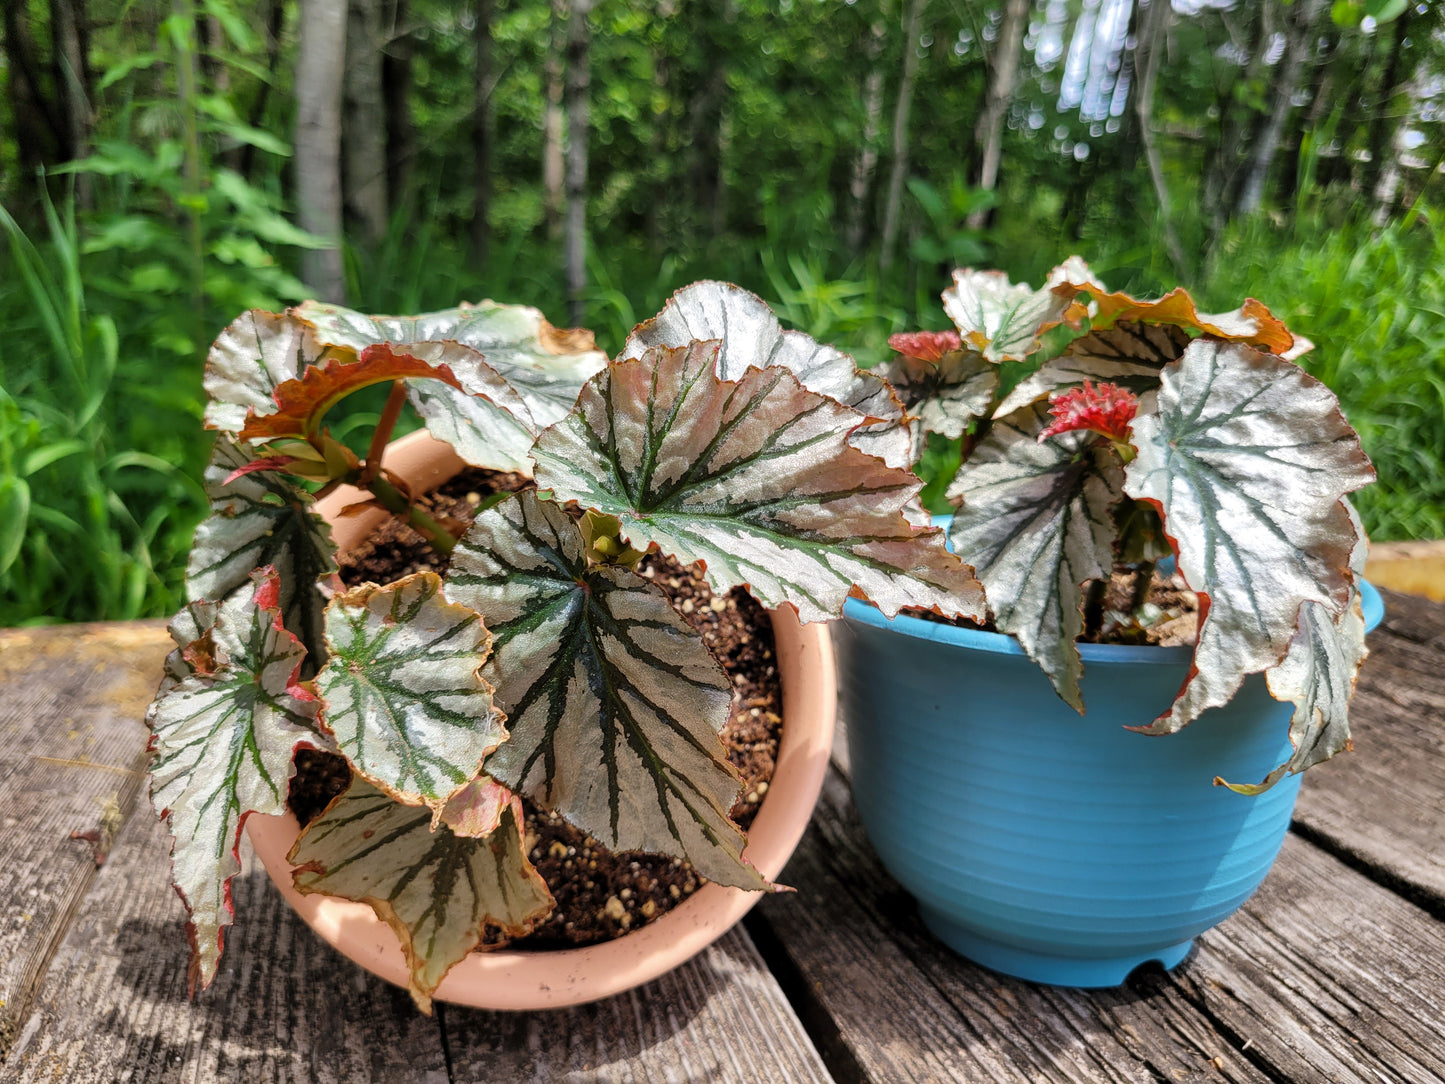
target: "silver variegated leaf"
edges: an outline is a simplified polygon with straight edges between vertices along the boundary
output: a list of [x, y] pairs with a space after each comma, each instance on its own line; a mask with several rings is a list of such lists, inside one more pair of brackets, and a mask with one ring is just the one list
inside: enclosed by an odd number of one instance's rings
[[911, 461], [909, 436], [901, 426], [904, 408], [887, 383], [876, 374], [859, 369], [851, 357], [796, 330], [785, 330], [766, 302], [745, 289], [726, 282], [702, 281], [678, 290], [657, 316], [635, 327], [624, 344], [618, 360], [641, 357], [650, 347], [682, 348], [690, 343], [716, 340], [721, 343], [716, 374], [726, 380], [740, 380], [748, 368], [780, 365], [791, 370], [805, 388], [833, 399], [881, 422], [859, 429], [852, 443], [894, 467], [907, 467]]
[[1125, 492], [1156, 504], [1177, 550], [1179, 571], [1200, 596], [1202, 617], [1192, 673], [1173, 706], [1146, 729], [1153, 734], [1177, 731], [1205, 710], [1228, 701], [1247, 674], [1268, 669], [1281, 660], [1294, 637], [1302, 604], [1321, 603], [1332, 617], [1346, 609], [1352, 586], [1348, 565], [1357, 535], [1341, 497], [1371, 482], [1375, 474], [1331, 392], [1292, 363], [1238, 344], [1199, 338], [1163, 370], [1156, 407], [1135, 417], [1132, 434], [1139, 456], [1127, 467]]
[[1036, 438], [1049, 421], [1046, 405], [1037, 403], [995, 423], [949, 489], [949, 499], [960, 504], [949, 531], [954, 550], [974, 565], [999, 631], [1013, 635], [1050, 678], [1061, 697], [1081, 713], [1084, 709], [1078, 685], [1082, 665], [1075, 640], [1083, 628], [1081, 584], [1110, 575], [1116, 531], [1112, 508], [1121, 495], [1122, 474], [1117, 455], [1089, 432], [1069, 433], [1040, 442]]
[[893, 386], [912, 419], [913, 459], [917, 459], [927, 434], [934, 433], [949, 439], [961, 438], [973, 420], [986, 416], [998, 387], [998, 368], [972, 349], [946, 352], [937, 362], [899, 354], [879, 370]]
[[236, 591], [221, 607], [209, 632], [216, 662], [213, 672], [188, 676], [160, 695], [152, 710], [151, 800], [158, 814], [167, 819], [175, 841], [172, 855], [173, 879], [190, 914], [192, 989], [212, 982], [223, 945], [224, 928], [234, 917], [228, 882], [240, 869], [237, 850], [243, 820], [252, 813], [283, 814], [294, 749], [303, 744], [326, 750], [334, 748], [313, 722], [317, 707], [314, 696], [296, 684], [304, 649], [279, 621], [277, 574], [269, 569], [253, 591]]
[[582, 329], [556, 329], [535, 308], [484, 301], [417, 316], [368, 316], [334, 305], [308, 301], [292, 311], [316, 329], [319, 340], [358, 349], [377, 343], [407, 344], [451, 340], [481, 352], [487, 364], [502, 376], [523, 399], [531, 417], [538, 426], [550, 425], [568, 412], [583, 382], [606, 364], [606, 356], [597, 348], [591, 333]]
[[1003, 417], [1063, 389], [1080, 385], [1086, 380], [1112, 383], [1141, 396], [1158, 388], [1161, 367], [1179, 356], [1192, 340], [1186, 331], [1176, 326], [1124, 322], [1110, 328], [1092, 332], [1071, 343], [1064, 355], [1045, 361], [1036, 372], [1019, 383], [995, 410], [995, 417]]
[[416, 342], [405, 345], [406, 352], [432, 365], [447, 365], [465, 390], [461, 391], [437, 380], [407, 380], [408, 399], [423, 419], [432, 435], [452, 446], [466, 463], [495, 470], [531, 473], [531, 462], [528, 452], [538, 430], [523, 397], [474, 349], [455, 342]]
[[945, 550], [941, 530], [913, 527], [901, 512], [921, 486], [910, 472], [891, 468], [848, 443], [857, 412], [803, 387], [786, 367], [749, 368], [736, 381], [718, 378], [714, 369], [717, 343], [694, 343], [683, 349], [653, 348], [637, 359], [616, 362], [586, 385], [571, 416], [542, 434], [533, 450], [540, 487], [615, 517], [639, 549], [651, 542], [686, 563], [702, 559], [715, 592], [745, 584], [765, 606], [795, 605], [804, 621], [835, 619], [855, 586], [890, 616], [906, 605], [976, 616], [982, 614], [982, 593], [969, 568]]
[[504, 718], [493, 705], [492, 688], [478, 675], [492, 639], [474, 609], [448, 601], [441, 593], [441, 579], [434, 573], [424, 571], [383, 587], [367, 583], [333, 599], [325, 613], [328, 662], [316, 679], [324, 705], [321, 719], [356, 772], [403, 803], [429, 805], [439, 818], [443, 804], [477, 775], [482, 760], [506, 738]]
[[272, 565], [280, 573], [282, 614], [286, 627], [299, 638], [317, 664], [323, 659], [322, 618], [326, 602], [318, 587], [319, 581], [337, 569], [330, 527], [314, 512], [314, 499], [271, 470], [252, 473], [227, 482], [228, 475], [251, 460], [244, 448], [224, 435], [219, 438], [204, 477], [212, 512], [197, 528], [187, 567], [186, 587], [189, 598], [224, 599], [239, 588], [248, 587], [253, 570]]
[[419, 1008], [430, 1013], [431, 998], [449, 970], [482, 942], [490, 928], [510, 938], [524, 936], [552, 911], [553, 898], [523, 851], [521, 803], [514, 798], [503, 811], [495, 831], [480, 839], [460, 837], [441, 825], [434, 832], [426, 809], [400, 804], [364, 780], [358, 779], [302, 832], [289, 853], [295, 887], [304, 894], [325, 894], [366, 903], [396, 932], [410, 969], [410, 991]]
[[1348, 501], [1344, 502], [1358, 536], [1350, 564], [1355, 577], [1348, 606], [1337, 618], [1322, 603], [1308, 602], [1301, 607], [1298, 629], [1281, 664], [1265, 672], [1269, 689], [1274, 698], [1296, 704], [1289, 729], [1294, 754], [1258, 784], [1224, 784], [1243, 794], [1257, 794], [1267, 790], [1287, 773], [1298, 773], [1351, 747], [1348, 710], [1360, 666], [1366, 657], [1364, 618], [1358, 588], [1367, 553], [1367, 541], [1359, 517]]
[[511, 739], [487, 760], [486, 771], [508, 786], [553, 809], [615, 851], [642, 851], [682, 855], [711, 880], [755, 890], [767, 884], [741, 857], [745, 837], [727, 816], [739, 788], [738, 775], [725, 763], [719, 732], [729, 716], [730, 683], [696, 632], [678, 616], [660, 590], [624, 567], [586, 567], [583, 534], [558, 504], [525, 491], [480, 514], [453, 553], [445, 587], [449, 595], [480, 611], [495, 636], [495, 649], [483, 675], [497, 685], [496, 699], [508, 714]]
[[1062, 322], [1075, 306], [1075, 292], [1053, 290], [1053, 276], [1042, 288], [1035, 290], [1025, 284], [1012, 284], [1004, 272], [958, 269], [953, 272], [954, 284], [942, 294], [945, 311], [957, 328], [965, 345], [977, 351], [989, 362], [1022, 360], [1040, 347], [1040, 334]]
[[201, 648], [206, 656], [213, 659], [214, 649], [208, 639], [220, 611], [220, 603], [201, 600], [187, 603], [168, 623], [167, 630], [176, 646], [167, 656], [163, 664], [163, 677], [157, 692], [157, 700], [172, 688], [196, 672], [197, 660], [192, 652]]
[[209, 351], [202, 384], [210, 399], [203, 418], [207, 427], [236, 433], [245, 425], [248, 409], [266, 415], [277, 409], [271, 395], [278, 384], [299, 377], [304, 369], [328, 353], [309, 326], [291, 315], [254, 310], [241, 315], [220, 334]]

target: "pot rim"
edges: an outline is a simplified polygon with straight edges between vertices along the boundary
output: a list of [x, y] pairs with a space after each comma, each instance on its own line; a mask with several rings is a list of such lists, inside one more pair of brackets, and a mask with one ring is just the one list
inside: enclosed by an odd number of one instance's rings
[[[644, 927], [610, 941], [578, 948], [547, 951], [508, 949], [471, 953], [450, 970], [433, 997], [439, 1000], [489, 1009], [528, 1010], [565, 1007], [603, 998], [652, 980], [688, 960], [726, 932], [764, 895], [707, 882], [693, 896]], [[836, 713], [836, 669], [831, 643], [822, 625], [800, 626], [795, 612], [787, 608], [771, 612], [779, 673], [798, 675], [783, 684], [784, 726], [773, 781], [750, 830], [744, 856], [770, 881], [777, 877], [804, 833], [828, 768]], [[247, 817], [246, 828], [260, 861], [295, 912], [328, 943], [365, 968], [399, 986], [407, 986], [408, 970], [396, 935], [367, 904], [321, 895], [302, 895], [295, 889], [285, 857], [300, 831], [299, 824], [289, 812], [279, 817]], [[420, 431], [392, 444], [386, 464], [421, 488], [434, 488], [465, 465], [447, 445]], [[342, 549], [364, 537], [386, 514], [378, 513], [332, 522], [336, 540]], [[323, 514], [333, 513], [359, 496], [347, 486], [321, 502]]]

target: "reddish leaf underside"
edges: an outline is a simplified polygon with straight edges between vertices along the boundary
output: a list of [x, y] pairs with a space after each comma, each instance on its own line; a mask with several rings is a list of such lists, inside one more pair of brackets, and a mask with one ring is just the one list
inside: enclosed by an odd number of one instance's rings
[[434, 378], [459, 390], [463, 387], [447, 365], [434, 366], [408, 354], [395, 352], [389, 345], [376, 345], [363, 350], [356, 362], [333, 360], [307, 368], [299, 379], [287, 380], [276, 387], [274, 397], [278, 409], [275, 413], [259, 416], [252, 410], [240, 435], [243, 440], [262, 442], [288, 437], [312, 438], [319, 431], [321, 420], [330, 407], [351, 393], [374, 384], [409, 378]]

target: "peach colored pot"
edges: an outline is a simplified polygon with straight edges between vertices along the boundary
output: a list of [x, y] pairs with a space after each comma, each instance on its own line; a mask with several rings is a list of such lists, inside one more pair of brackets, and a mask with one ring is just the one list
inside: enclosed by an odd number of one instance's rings
[[[435, 995], [438, 999], [488, 1009], [524, 1010], [562, 1007], [600, 999], [640, 985], [680, 965], [722, 935], [754, 905], [761, 895], [709, 883], [663, 917], [619, 939], [584, 948], [539, 952], [504, 949], [469, 955], [450, 971]], [[831, 644], [822, 625], [801, 626], [791, 609], [772, 614], [786, 721], [773, 780], [751, 830], [745, 855], [768, 879], [776, 879], [803, 833], [820, 790], [830, 754], [836, 709], [836, 670]], [[300, 829], [290, 814], [283, 817], [250, 817], [245, 824], [259, 858], [292, 907], [322, 938], [357, 963], [390, 982], [406, 987], [408, 971], [396, 936], [368, 905], [320, 895], [302, 895], [295, 890], [286, 856]], [[386, 465], [420, 490], [435, 488], [461, 470], [464, 464], [448, 446], [420, 432], [398, 441], [387, 453]], [[336, 540], [343, 550], [365, 537], [384, 516], [379, 513], [333, 522]], [[358, 497], [354, 490], [332, 494], [320, 507], [329, 516]]]

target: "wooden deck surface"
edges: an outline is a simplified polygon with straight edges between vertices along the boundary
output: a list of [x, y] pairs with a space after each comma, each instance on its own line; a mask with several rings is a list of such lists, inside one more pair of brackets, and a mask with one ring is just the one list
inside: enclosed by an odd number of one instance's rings
[[1374, 635], [1354, 708], [1357, 751], [1309, 773], [1285, 849], [1264, 887], [1239, 915], [1202, 937], [1194, 954], [1174, 973], [1142, 972], [1117, 991], [1079, 992], [1006, 980], [957, 958], [926, 934], [908, 897], [878, 866], [849, 800], [844, 764], [831, 774], [812, 826], [783, 877], [798, 893], [766, 899], [740, 927], [683, 968], [631, 993], [570, 1011], [509, 1015], [442, 1005], [432, 1019], [417, 1014], [408, 996], [341, 958], [295, 918], [254, 863], [235, 882], [237, 917], [216, 984], [193, 1001], [187, 998], [183, 910], [168, 882], [168, 840], [144, 798], [144, 709], [169, 642], [159, 622], [0, 632], [0, 1082], [409, 1082], [713, 1082], [1138, 1081], [1445, 1081], [1445, 605], [1386, 591], [1387, 621]]

